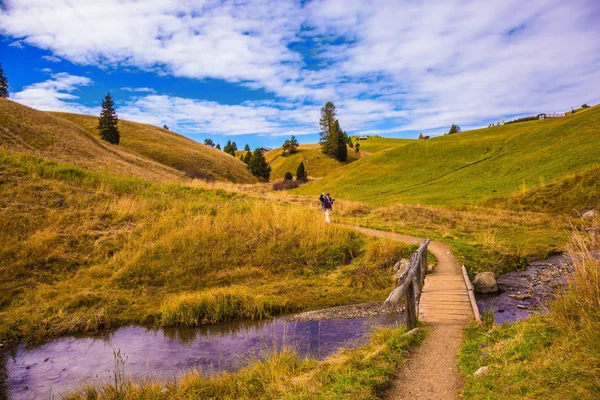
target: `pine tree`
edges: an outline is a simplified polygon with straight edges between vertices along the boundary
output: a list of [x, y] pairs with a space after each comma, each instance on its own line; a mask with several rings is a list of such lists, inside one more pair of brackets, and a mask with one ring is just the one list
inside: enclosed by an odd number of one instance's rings
[[256, 148], [249, 162], [248, 167], [252, 174], [264, 181], [268, 181], [271, 173], [271, 168], [266, 161], [264, 156], [259, 148]]
[[454, 134], [460, 132], [461, 132], [461, 128], [457, 125], [453, 124], [452, 125], [448, 133], [449, 134]]
[[284, 180], [293, 180], [293, 176], [291, 172], [287, 171], [289, 172], [286, 172], [284, 176]]
[[358, 153], [359, 153], [360, 149], [360, 143], [356, 143], [355, 148], [355, 152]]
[[296, 152], [299, 146], [299, 144], [297, 140], [294, 135], [292, 135], [290, 141], [290, 153], [292, 154]]
[[[335, 106], [332, 102], [327, 102], [321, 109], [321, 115], [319, 124], [320, 126], [320, 141], [323, 153], [329, 155], [333, 155], [335, 149], [332, 145], [331, 135], [336, 133], [334, 129], [334, 124], [336, 120], [337, 112]], [[332, 143], [336, 143], [335, 139]]]
[[305, 169], [303, 162], [301, 162], [298, 166], [296, 173], [296, 180], [301, 181], [306, 181], [307, 179], [307, 177]]
[[9, 96], [9, 92], [8, 90], [9, 86], [8, 81], [6, 77], [1, 62], [0, 65], [0, 97], [3, 98], [8, 98]]
[[211, 147], [215, 147], [215, 145], [212, 139], [208, 138], [204, 140], [204, 144]]
[[345, 132], [340, 129], [338, 121], [336, 121], [336, 125], [338, 129], [336, 137], [337, 141], [336, 146], [336, 151], [335, 158], [339, 161], [343, 162], [347, 161], [347, 136]]
[[114, 103], [109, 92], [103, 100], [101, 113], [99, 119], [98, 129], [102, 139], [112, 144], [118, 145], [120, 141], [120, 134], [118, 128], [118, 117], [114, 107]]
[[251, 151], [250, 147], [247, 143], [244, 148], [244, 151], [247, 152], [251, 152]]
[[221, 145], [220, 144], [216, 144], [216, 149], [221, 150]]
[[227, 143], [224, 147], [223, 150], [223, 151], [235, 157], [235, 150], [237, 150], [237, 146], [235, 145], [235, 141], [233, 144], [229, 139]]
[[252, 157], [252, 153], [251, 151], [247, 151], [245, 154], [244, 159], [243, 158], [244, 163], [248, 165], [249, 164]]

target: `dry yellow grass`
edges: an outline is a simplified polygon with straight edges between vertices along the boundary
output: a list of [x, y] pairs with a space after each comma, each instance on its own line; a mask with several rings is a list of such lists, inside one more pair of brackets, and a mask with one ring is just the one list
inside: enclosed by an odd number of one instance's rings
[[[171, 131], [146, 124], [120, 120], [118, 125], [121, 135], [121, 141], [118, 147], [143, 157], [171, 167], [183, 172], [190, 171], [200, 171], [208, 173], [220, 180], [228, 180], [240, 183], [251, 183], [256, 181], [243, 162], [215, 148], [201, 144]], [[64, 119], [78, 126], [94, 137], [99, 138], [97, 130], [98, 118], [93, 116], [65, 113], [48, 113], [54, 116]]]
[[[364, 247], [372, 240], [338, 227], [326, 225], [319, 209], [292, 201], [280, 203], [221, 189], [216, 185], [193, 182], [188, 185], [173, 183], [155, 183], [137, 178], [124, 178], [105, 172], [87, 170], [0, 150], [0, 258], [0, 339], [19, 338], [38, 340], [69, 332], [90, 331], [130, 323], [178, 324], [189, 325], [243, 318], [260, 318], [287, 310], [306, 309], [383, 299], [392, 285], [390, 269], [378, 268], [377, 273], [388, 278], [357, 292], [349, 278], [365, 256], [378, 247]], [[395, 258], [411, 253], [409, 247], [393, 247]]]

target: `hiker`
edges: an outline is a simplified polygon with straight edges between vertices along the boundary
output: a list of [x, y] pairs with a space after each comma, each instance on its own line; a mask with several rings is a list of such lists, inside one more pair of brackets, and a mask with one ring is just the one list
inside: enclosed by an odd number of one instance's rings
[[330, 211], [331, 213], [333, 203], [335, 200], [331, 198], [330, 193], [326, 193], [324, 196], [323, 192], [319, 198], [320, 202], [321, 200], [322, 208], [325, 212], [325, 219], [326, 223], [330, 223], [331, 222], [330, 217]]

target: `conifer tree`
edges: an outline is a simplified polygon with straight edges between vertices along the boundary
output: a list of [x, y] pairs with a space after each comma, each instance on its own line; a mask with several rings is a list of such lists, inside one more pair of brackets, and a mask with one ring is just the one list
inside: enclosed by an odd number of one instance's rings
[[218, 144], [216, 144], [216, 149], [221, 150], [221, 146], [218, 142]]
[[263, 154], [259, 148], [256, 148], [249, 162], [248, 167], [252, 174], [264, 181], [268, 181], [271, 173], [271, 168], [268, 164]]
[[251, 151], [250, 147], [247, 143], [244, 148], [244, 151], [247, 152], [251, 152]]
[[99, 119], [98, 129], [102, 139], [112, 144], [118, 145], [120, 141], [120, 134], [118, 128], [118, 117], [114, 107], [114, 103], [109, 92], [103, 99], [101, 113]]
[[6, 77], [1, 62], [0, 65], [0, 97], [3, 98], [8, 98], [9, 96], [9, 92], [8, 90], [9, 86], [8, 81]]
[[[321, 109], [321, 115], [319, 123], [320, 127], [320, 141], [323, 153], [332, 156], [335, 150], [330, 146], [332, 145], [331, 136], [336, 133], [334, 129], [334, 124], [336, 120], [337, 112], [335, 106], [332, 102], [327, 102]], [[333, 143], [337, 142], [334, 139]]]
[[284, 176], [284, 180], [293, 180], [293, 176], [290, 171], [286, 172]]
[[204, 140], [204, 144], [211, 147], [215, 147], [215, 145], [212, 139], [208, 138]]
[[244, 160], [243, 158], [244, 163], [248, 165], [249, 164], [252, 157], [252, 153], [251, 151], [247, 151], [244, 156]]
[[307, 177], [305, 169], [303, 162], [301, 162], [298, 166], [296, 173], [296, 180], [301, 181], [306, 181], [307, 179]]
[[223, 151], [235, 157], [235, 152], [237, 149], [237, 145], [236, 147], [235, 142], [232, 143], [229, 139], [227, 143], [224, 147], [223, 150]]
[[460, 126], [453, 124], [452, 125], [448, 133], [449, 134], [453, 134], [461, 132], [461, 130]]
[[338, 130], [336, 137], [337, 141], [336, 146], [336, 151], [335, 158], [339, 161], [343, 162], [347, 161], [347, 136], [345, 132], [340, 129], [338, 121], [336, 121], [336, 125]]

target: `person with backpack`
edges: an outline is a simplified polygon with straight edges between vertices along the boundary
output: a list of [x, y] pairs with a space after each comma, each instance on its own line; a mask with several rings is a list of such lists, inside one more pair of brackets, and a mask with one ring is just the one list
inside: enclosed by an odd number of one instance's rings
[[330, 211], [331, 213], [333, 203], [335, 200], [331, 198], [330, 193], [326, 193], [324, 196], [323, 192], [319, 198], [320, 202], [321, 200], [322, 209], [324, 210], [325, 214], [325, 219], [326, 223], [330, 223], [331, 222], [330, 217]]

